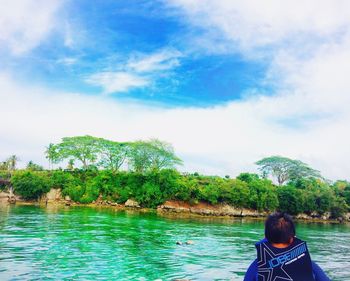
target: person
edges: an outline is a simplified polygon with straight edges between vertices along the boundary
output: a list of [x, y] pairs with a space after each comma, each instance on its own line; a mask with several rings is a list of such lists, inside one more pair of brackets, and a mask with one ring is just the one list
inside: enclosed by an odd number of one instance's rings
[[265, 222], [265, 238], [256, 244], [257, 254], [257, 259], [252, 262], [245, 275], [244, 281], [278, 281], [282, 280], [297, 281], [331, 281], [320, 267], [316, 263], [311, 260], [306, 243], [296, 237], [295, 226], [291, 216], [285, 213], [278, 212], [268, 216]]

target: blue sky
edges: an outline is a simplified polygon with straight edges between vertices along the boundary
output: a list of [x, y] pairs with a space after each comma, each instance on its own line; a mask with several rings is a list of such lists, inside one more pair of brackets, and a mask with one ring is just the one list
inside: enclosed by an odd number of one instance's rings
[[[146, 82], [133, 86], [133, 82], [122, 89], [111, 90], [107, 93], [117, 99], [136, 100], [143, 103], [156, 103], [160, 106], [193, 106], [198, 107], [213, 106], [233, 100], [237, 100], [257, 89], [261, 92], [271, 93], [263, 82], [267, 66], [263, 61], [246, 60], [240, 53], [207, 53], [191, 47], [191, 34], [197, 35], [205, 31], [187, 25], [161, 1], [72, 1], [65, 7], [63, 15], [65, 19], [61, 31], [50, 36], [31, 52], [22, 56], [6, 58], [6, 65], [19, 79], [65, 91], [80, 92], [92, 95], [99, 95], [104, 92], [104, 82], [88, 83], [88, 78], [96, 73], [103, 72], [121, 72], [139, 77]], [[138, 71], [127, 66], [130, 61], [138, 62], [160, 53], [164, 56], [146, 71]]]
[[349, 178], [350, 134], [348, 127], [350, 120], [350, 79], [350, 5], [348, 1], [334, 0], [285, 1], [273, 0], [260, 1], [192, 0], [127, 1], [105, 0], [96, 1], [50, 0], [0, 0], [0, 99], [1, 105], [0, 160], [14, 154], [20, 157], [22, 167], [30, 160], [48, 166], [44, 156], [45, 146], [52, 142], [59, 142], [62, 137], [87, 134], [122, 141], [156, 138], [171, 143], [184, 162], [183, 171], [235, 176], [243, 171], [257, 172], [254, 163], [262, 157], [280, 155], [304, 161], [320, 171], [329, 179]]

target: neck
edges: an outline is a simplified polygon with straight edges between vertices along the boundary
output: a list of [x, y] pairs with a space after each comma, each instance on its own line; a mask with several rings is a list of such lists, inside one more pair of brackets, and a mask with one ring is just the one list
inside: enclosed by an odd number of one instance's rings
[[292, 244], [294, 239], [292, 237], [289, 242], [290, 243], [271, 243], [272, 246], [276, 248], [285, 248], [291, 245]]
[[271, 243], [273, 247], [278, 248], [285, 248], [289, 246], [291, 244], [287, 243]]

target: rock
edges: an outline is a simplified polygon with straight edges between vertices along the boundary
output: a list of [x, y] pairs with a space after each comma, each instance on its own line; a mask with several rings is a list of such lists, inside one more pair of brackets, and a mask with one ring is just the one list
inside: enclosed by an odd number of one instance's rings
[[244, 217], [248, 216], [249, 217], [258, 217], [262, 215], [262, 213], [260, 213], [256, 210], [244, 209], [242, 209], [241, 216]]
[[304, 213], [301, 213], [297, 215], [296, 218], [299, 219], [305, 220], [312, 219], [312, 217]]
[[11, 204], [15, 204], [16, 202], [16, 198], [13, 196], [8, 198], [8, 202]]
[[350, 221], [350, 213], [349, 212], [345, 214], [344, 217], [345, 220]]
[[159, 206], [158, 205], [157, 211], [160, 212], [172, 212], [179, 213], [186, 212], [190, 212], [190, 208], [189, 207], [186, 203], [178, 201], [166, 201], [165, 203]]
[[193, 245], [194, 243], [195, 242], [191, 240], [187, 240], [189, 241], [186, 241], [186, 245]]
[[57, 201], [58, 201], [62, 199], [61, 189], [57, 188], [59, 189], [51, 188], [49, 192], [46, 195], [46, 199], [48, 202]]
[[125, 203], [125, 207], [134, 208], [140, 208], [140, 206], [138, 202], [134, 200], [130, 199], [128, 199]]
[[64, 199], [67, 201], [71, 201], [71, 200], [70, 196], [66, 195]]
[[342, 217], [338, 217], [337, 220], [338, 222], [342, 223], [346, 220]]
[[325, 213], [320, 217], [324, 220], [328, 220], [330, 218], [331, 214], [329, 212], [327, 212]]
[[229, 216], [241, 216], [242, 212], [242, 210], [238, 208], [236, 208], [227, 204], [225, 204], [221, 206], [220, 207], [222, 215]]
[[66, 207], [67, 206], [71, 206], [71, 202], [67, 202], [69, 201], [65, 202]]
[[176, 243], [177, 245], [181, 245], [184, 244], [180, 241], [177, 241]]

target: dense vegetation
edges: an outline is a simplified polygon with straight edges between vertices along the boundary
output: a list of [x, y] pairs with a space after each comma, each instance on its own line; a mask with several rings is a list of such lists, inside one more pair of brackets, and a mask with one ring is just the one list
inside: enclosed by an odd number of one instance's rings
[[[60, 168], [49, 170], [45, 170], [32, 162], [28, 163], [27, 168], [22, 170], [16, 170], [17, 156], [12, 156], [0, 165], [0, 178], [10, 178], [14, 193], [20, 195], [26, 199], [36, 199], [52, 188], [61, 188], [63, 195], [68, 196], [74, 201], [82, 203], [89, 203], [99, 200], [107, 200], [112, 202], [123, 203], [128, 199], [133, 199], [139, 202], [141, 206], [154, 208], [167, 200], [182, 200], [192, 204], [203, 200], [212, 204], [227, 203], [237, 207], [248, 208], [261, 211], [272, 211], [277, 209], [295, 215], [301, 213], [311, 214], [316, 213], [321, 215], [328, 212], [334, 217], [339, 217], [349, 211], [350, 201], [350, 183], [346, 181], [339, 181], [331, 183], [323, 179], [319, 173], [300, 161], [277, 156], [265, 158], [256, 163], [261, 171], [262, 175], [243, 173], [234, 179], [228, 177], [204, 176], [197, 174], [182, 174], [175, 169], [175, 165], [181, 164], [181, 160], [175, 155], [171, 145], [155, 139], [147, 142], [119, 143], [87, 136], [82, 137], [64, 138], [60, 144], [51, 144], [46, 152], [51, 163], [67, 163], [67, 169]], [[74, 162], [80, 162], [80, 167], [74, 167]], [[272, 180], [277, 181], [276, 186]]]

